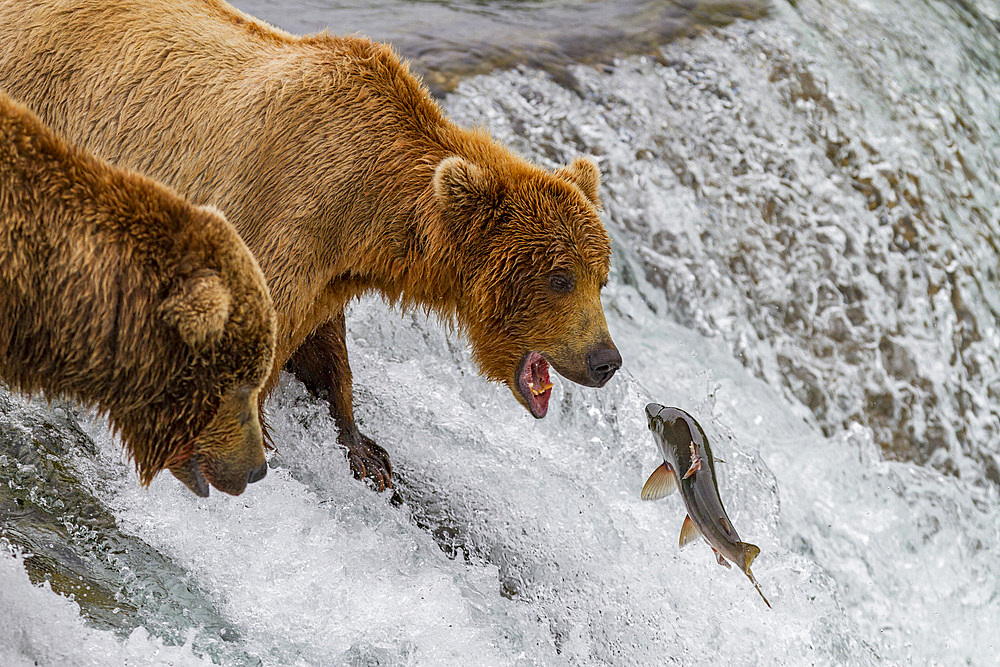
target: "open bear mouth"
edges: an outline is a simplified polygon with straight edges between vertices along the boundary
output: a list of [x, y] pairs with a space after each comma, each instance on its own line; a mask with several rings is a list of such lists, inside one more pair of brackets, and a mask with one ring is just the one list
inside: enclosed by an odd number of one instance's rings
[[530, 350], [522, 359], [516, 375], [518, 389], [525, 400], [531, 413], [535, 418], [540, 419], [546, 415], [550, 396], [553, 385], [549, 378], [549, 363], [538, 353]]

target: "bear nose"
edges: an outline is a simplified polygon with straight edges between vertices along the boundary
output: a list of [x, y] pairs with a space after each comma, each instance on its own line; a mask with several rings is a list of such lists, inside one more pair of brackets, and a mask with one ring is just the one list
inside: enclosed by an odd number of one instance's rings
[[594, 384], [594, 386], [601, 387], [609, 380], [622, 365], [622, 359], [617, 349], [612, 347], [598, 350], [587, 355], [587, 368], [589, 377]]
[[256, 468], [250, 471], [247, 479], [248, 483], [254, 483], [259, 481], [265, 477], [267, 473], [267, 463], [266, 461]]

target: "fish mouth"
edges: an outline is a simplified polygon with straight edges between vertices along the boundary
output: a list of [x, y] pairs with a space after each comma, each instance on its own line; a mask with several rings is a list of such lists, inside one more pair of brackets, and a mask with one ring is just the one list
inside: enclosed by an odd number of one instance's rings
[[536, 419], [541, 419], [546, 415], [553, 385], [549, 376], [549, 363], [542, 355], [534, 351], [529, 351], [523, 356], [516, 373], [516, 385], [525, 404]]
[[648, 422], [652, 425], [652, 422], [666, 406], [657, 403], [651, 402], [646, 405], [645, 410]]

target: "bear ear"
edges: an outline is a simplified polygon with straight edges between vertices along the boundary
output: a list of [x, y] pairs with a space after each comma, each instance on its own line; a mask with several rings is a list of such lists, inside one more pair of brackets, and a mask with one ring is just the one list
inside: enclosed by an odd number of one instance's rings
[[452, 156], [441, 161], [435, 169], [433, 184], [436, 198], [447, 208], [459, 208], [467, 206], [481, 206], [496, 197], [497, 189], [493, 181], [483, 169], [462, 157]]
[[596, 164], [590, 159], [577, 156], [571, 164], [561, 168], [555, 172], [556, 176], [564, 179], [576, 185], [588, 199], [596, 206], [600, 205], [598, 192], [600, 181], [600, 172]]
[[161, 313], [167, 323], [176, 329], [185, 343], [194, 348], [198, 349], [215, 344], [221, 337], [231, 309], [231, 294], [218, 275], [213, 272], [188, 278], [175, 288], [161, 306]]

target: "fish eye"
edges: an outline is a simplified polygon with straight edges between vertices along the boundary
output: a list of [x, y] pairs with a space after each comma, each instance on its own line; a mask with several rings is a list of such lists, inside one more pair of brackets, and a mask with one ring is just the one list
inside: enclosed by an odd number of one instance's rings
[[563, 294], [567, 294], [572, 292], [575, 286], [575, 277], [568, 273], [562, 272], [557, 272], [549, 275], [548, 280], [549, 288], [554, 292]]

